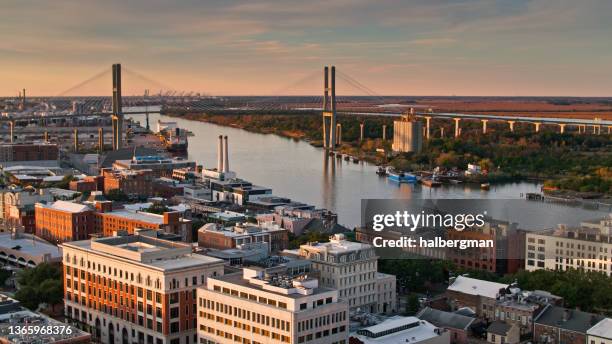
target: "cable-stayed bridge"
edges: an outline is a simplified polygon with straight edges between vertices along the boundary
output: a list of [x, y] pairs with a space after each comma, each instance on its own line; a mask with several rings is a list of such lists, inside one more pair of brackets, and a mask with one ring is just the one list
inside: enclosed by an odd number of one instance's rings
[[[454, 120], [454, 134], [457, 138], [461, 133], [461, 122], [467, 120], [481, 121], [483, 134], [487, 134], [487, 122], [492, 121], [507, 122], [509, 131], [514, 131], [516, 122], [532, 123], [536, 132], [545, 124], [558, 126], [560, 132], [564, 132], [566, 126], [572, 126], [585, 133], [590, 126], [593, 133], [611, 132], [612, 121], [593, 119], [538, 117], [516, 114], [507, 116], [480, 114], [439, 113], [425, 107], [407, 104], [397, 104], [399, 97], [383, 97], [357, 80], [333, 67], [325, 67], [322, 79], [319, 71], [313, 72], [266, 97], [244, 96], [216, 96], [202, 92], [178, 90], [116, 63], [111, 69], [106, 69], [54, 96], [26, 98], [26, 89], [16, 98], [4, 98], [5, 103], [14, 105], [12, 111], [3, 112], [0, 122], [9, 122], [10, 138], [14, 138], [15, 127], [32, 124], [46, 125], [47, 121], [66, 121], [86, 117], [108, 117], [112, 118], [113, 149], [122, 148], [123, 119], [125, 115], [160, 112], [165, 113], [268, 114], [280, 113], [287, 114], [323, 113], [323, 135], [325, 148], [333, 149], [338, 141], [337, 137], [341, 134], [341, 126], [337, 121], [337, 114], [365, 116], [401, 116], [409, 112], [412, 117], [425, 120], [424, 137], [431, 138], [431, 120], [435, 118]], [[83, 96], [100, 89], [100, 85], [113, 86], [108, 95], [97, 96], [93, 95]], [[324, 92], [315, 92], [322, 86]]]

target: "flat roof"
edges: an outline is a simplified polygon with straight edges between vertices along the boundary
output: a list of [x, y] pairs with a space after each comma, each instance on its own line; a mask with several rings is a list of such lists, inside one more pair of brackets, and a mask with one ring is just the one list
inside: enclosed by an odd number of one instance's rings
[[[408, 343], [417, 343], [439, 336], [436, 332], [437, 327], [426, 321], [424, 321], [412, 316], [408, 317], [398, 316], [394, 316], [376, 325], [360, 329], [355, 333], [350, 335], [357, 338], [366, 344], [373, 343], [387, 344]], [[383, 335], [384, 331], [391, 331], [389, 334]], [[405, 325], [409, 328], [403, 329], [399, 329]]]
[[151, 223], [158, 224], [163, 224], [163, 215], [156, 214], [152, 213], [138, 211], [120, 210], [114, 210], [105, 214], [118, 217], [127, 218], [134, 220]]
[[300, 248], [308, 249], [310, 250], [325, 251], [329, 253], [343, 253], [347, 252], [358, 251], [371, 248], [371, 245], [362, 243], [345, 240], [337, 241], [332, 240], [332, 241], [324, 243], [317, 243], [301, 245]]
[[61, 258], [60, 248], [56, 246], [46, 242], [39, 238], [28, 235], [24, 235], [12, 240], [12, 233], [5, 232], [7, 233], [0, 233], [0, 249], [10, 249], [15, 250], [15, 247], [19, 246], [19, 250], [33, 256], [42, 256], [49, 253], [53, 258]]
[[92, 210], [87, 206], [82, 204], [66, 201], [59, 200], [51, 204], [37, 203], [37, 206], [56, 210], [61, 211], [73, 213], [79, 213]]
[[[122, 237], [106, 237], [95, 240], [97, 243], [110, 246], [116, 249], [100, 250], [92, 246], [92, 240], [75, 241], [61, 244], [62, 246], [84, 250], [96, 254], [152, 268], [157, 270], [166, 271], [180, 270], [199, 266], [219, 263], [222, 264], [224, 260], [191, 252], [185, 253], [184, 249], [190, 246], [187, 244], [181, 244], [165, 240], [136, 235]], [[144, 262], [129, 258], [127, 254], [135, 252], [147, 254], [148, 253], [163, 253], [163, 251], [168, 251], [169, 255], [160, 257], [151, 261]], [[177, 255], [172, 255], [171, 249], [178, 246]], [[152, 244], [154, 241], [158, 245]], [[144, 243], [147, 245], [140, 245]]]
[[499, 283], [493, 282], [471, 278], [464, 276], [458, 276], [453, 283], [449, 286], [447, 290], [454, 291], [471, 295], [478, 295], [487, 297], [495, 299], [499, 293], [500, 289], [505, 289], [510, 285]]
[[297, 293], [285, 294], [276, 292], [272, 290], [262, 288], [262, 286], [249, 282], [249, 280], [243, 277], [243, 272], [241, 271], [236, 273], [228, 274], [218, 277], [213, 277], [213, 279], [233, 284], [240, 286], [249, 288], [268, 293], [285, 297], [293, 299], [299, 299], [305, 297], [309, 297], [313, 295], [321, 294], [327, 292], [336, 290], [329, 288], [321, 287], [313, 288], [313, 293], [309, 295], [305, 295]]

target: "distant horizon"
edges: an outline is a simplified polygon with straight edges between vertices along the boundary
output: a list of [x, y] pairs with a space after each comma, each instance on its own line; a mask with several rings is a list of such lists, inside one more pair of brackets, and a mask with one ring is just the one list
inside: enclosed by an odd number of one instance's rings
[[[4, 2], [0, 14], [0, 64], [3, 70], [0, 95], [15, 96], [24, 87], [32, 97], [56, 95], [84, 81], [94, 73], [117, 62], [136, 70], [148, 79], [140, 80], [149, 87], [171, 85], [174, 89], [219, 95], [267, 96], [290, 85], [293, 91], [316, 95], [322, 84], [322, 66], [332, 64], [378, 94], [427, 96], [572, 97], [607, 97], [612, 94], [612, 46], [609, 42], [612, 35], [612, 2], [604, 0], [569, 1], [527, 0], [504, 1], [474, 0], [417, 0], [409, 1], [383, 0], [313, 0], [309, 2], [264, 0], [250, 1], [241, 0], [219, 1], [180, 0], [88, 1], [59, 0], [43, 2]], [[110, 94], [110, 73], [108, 79], [96, 80], [82, 94]], [[304, 83], [290, 84], [310, 75], [315, 77]]]

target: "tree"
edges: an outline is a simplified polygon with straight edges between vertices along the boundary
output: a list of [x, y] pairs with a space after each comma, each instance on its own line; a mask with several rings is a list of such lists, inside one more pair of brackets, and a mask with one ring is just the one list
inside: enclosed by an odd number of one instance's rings
[[46, 263], [42, 263], [35, 267], [30, 269], [26, 269], [19, 272], [17, 278], [19, 289], [14, 297], [21, 302], [25, 307], [33, 310], [37, 309], [40, 303], [46, 303], [53, 306], [61, 303], [63, 299], [63, 290], [62, 273], [61, 268], [56, 265]]
[[410, 293], [406, 298], [407, 302], [406, 310], [406, 314], [404, 315], [412, 316], [417, 315], [415, 314], [419, 311], [420, 305], [418, 296], [414, 293]]
[[129, 201], [129, 198], [122, 190], [118, 189], [111, 189], [106, 195], [107, 198], [112, 201], [122, 202], [126, 202]]
[[146, 211], [151, 213], [160, 214], [160, 215], [166, 212], [170, 211], [170, 209], [165, 205], [161, 203], [153, 203], [150, 207], [146, 209]]

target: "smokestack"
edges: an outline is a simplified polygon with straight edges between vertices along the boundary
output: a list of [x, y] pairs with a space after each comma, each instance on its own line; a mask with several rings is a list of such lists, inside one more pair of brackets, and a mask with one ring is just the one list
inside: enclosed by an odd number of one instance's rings
[[228, 142], [228, 137], [226, 136], [224, 136], [224, 140], [223, 161], [223, 172], [229, 172], [229, 161]]
[[223, 170], [223, 153], [224, 149], [223, 148], [223, 137], [224, 136], [220, 135], [218, 137], [218, 157], [217, 170], [218, 172], [222, 172]]

